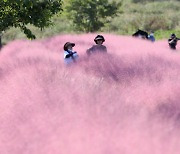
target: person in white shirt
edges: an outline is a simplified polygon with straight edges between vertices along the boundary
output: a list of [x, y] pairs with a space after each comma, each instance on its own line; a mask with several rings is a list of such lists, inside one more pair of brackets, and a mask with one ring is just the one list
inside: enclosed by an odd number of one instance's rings
[[65, 64], [69, 64], [75, 62], [76, 62], [76, 61], [78, 57], [78, 55], [76, 51], [73, 51], [73, 47], [75, 46], [75, 43], [67, 42], [64, 44], [64, 60]]

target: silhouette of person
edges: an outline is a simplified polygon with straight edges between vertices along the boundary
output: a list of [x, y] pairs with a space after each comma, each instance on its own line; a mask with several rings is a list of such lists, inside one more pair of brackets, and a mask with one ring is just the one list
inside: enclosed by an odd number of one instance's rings
[[151, 42], [155, 42], [155, 40], [154, 33], [152, 31], [148, 36], [148, 40], [153, 41]]
[[76, 51], [73, 51], [73, 47], [75, 46], [75, 43], [67, 42], [64, 44], [64, 62], [67, 64], [69, 64], [73, 62], [77, 62], [76, 61], [78, 57], [78, 55]]
[[171, 35], [169, 39], [168, 38], [169, 47], [174, 50], [176, 50], [176, 46], [179, 39], [180, 41], [179, 37], [178, 39], [174, 33], [172, 34]]
[[97, 35], [94, 40], [94, 43], [95, 41], [96, 45], [94, 45], [86, 51], [88, 55], [90, 55], [94, 53], [107, 53], [107, 49], [106, 46], [103, 45], [103, 44], [105, 41], [104, 37], [101, 35]]

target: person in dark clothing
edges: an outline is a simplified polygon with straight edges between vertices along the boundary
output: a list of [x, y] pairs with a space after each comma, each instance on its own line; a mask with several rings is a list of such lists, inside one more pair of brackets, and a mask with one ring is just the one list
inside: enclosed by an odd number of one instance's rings
[[169, 47], [174, 50], [176, 50], [176, 46], [179, 39], [180, 41], [179, 37], [178, 39], [175, 34], [171, 34], [170, 38], [168, 39]]
[[131, 36], [140, 38], [144, 39], [148, 39], [148, 33], [144, 31], [138, 29], [138, 30]]
[[64, 44], [64, 62], [67, 64], [69, 64], [73, 62], [76, 62], [76, 60], [78, 57], [78, 55], [76, 51], [73, 51], [73, 47], [75, 46], [75, 43], [67, 42]]
[[152, 31], [148, 36], [148, 40], [152, 42], [156, 42], [155, 41], [154, 33]]
[[94, 45], [86, 51], [88, 55], [91, 55], [93, 53], [98, 53], [96, 52], [103, 53], [107, 53], [107, 49], [106, 46], [103, 45], [103, 44], [105, 41], [104, 37], [101, 35], [97, 35], [94, 40], [96, 44], [97, 45]]

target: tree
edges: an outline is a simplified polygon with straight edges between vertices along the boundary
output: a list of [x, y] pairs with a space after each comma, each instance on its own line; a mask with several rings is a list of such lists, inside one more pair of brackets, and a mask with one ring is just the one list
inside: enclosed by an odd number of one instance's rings
[[62, 0], [0, 0], [0, 34], [4, 31], [11, 27], [18, 27], [25, 33], [28, 38], [35, 39], [35, 35], [33, 34], [32, 34], [31, 30], [26, 27], [29, 24], [35, 25], [34, 26], [42, 29], [43, 28], [50, 25], [51, 23], [50, 18], [55, 14], [62, 10]]
[[69, 18], [72, 19], [73, 23], [74, 24], [76, 29], [81, 31], [88, 32], [93, 32], [97, 31], [102, 27], [103, 27], [105, 23], [109, 22], [109, 17], [113, 17], [117, 14], [119, 6], [122, 4], [114, 1], [110, 2], [107, 0], [69, 0], [69, 2], [66, 7], [66, 9], [68, 13]]

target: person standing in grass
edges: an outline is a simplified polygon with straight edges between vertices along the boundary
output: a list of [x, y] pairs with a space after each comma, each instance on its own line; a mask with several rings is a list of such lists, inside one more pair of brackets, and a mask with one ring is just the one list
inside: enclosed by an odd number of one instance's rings
[[94, 45], [86, 51], [88, 56], [89, 55], [90, 55], [94, 53], [107, 53], [107, 49], [106, 46], [103, 45], [103, 44], [105, 41], [104, 37], [101, 35], [97, 35], [94, 40], [94, 43], [95, 41], [96, 45]]
[[67, 42], [64, 44], [64, 60], [65, 64], [69, 64], [75, 62], [76, 62], [76, 61], [78, 57], [78, 55], [76, 51], [73, 51], [73, 47], [75, 46], [75, 43]]
[[150, 33], [148, 36], [148, 40], [152, 41], [150, 42], [155, 42], [155, 39], [154, 34], [155, 33], [151, 32]]
[[174, 50], [176, 50], [176, 46], [179, 39], [180, 41], [179, 37], [178, 39], [175, 34], [171, 34], [170, 38], [168, 39], [169, 47]]

